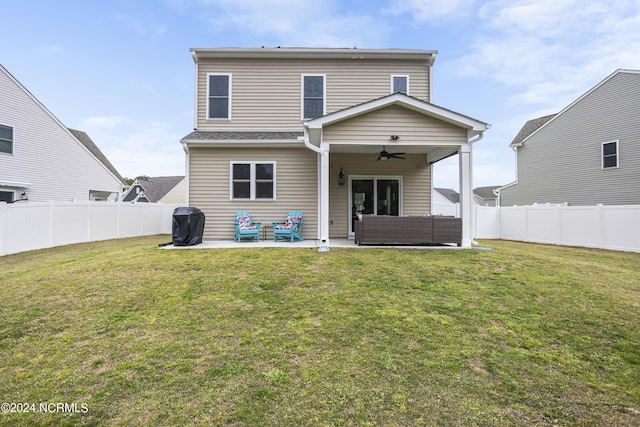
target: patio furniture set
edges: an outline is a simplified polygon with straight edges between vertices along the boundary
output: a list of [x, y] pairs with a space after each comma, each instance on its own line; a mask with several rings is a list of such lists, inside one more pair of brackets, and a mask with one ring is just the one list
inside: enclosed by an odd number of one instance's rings
[[[404, 217], [381, 215], [361, 215], [354, 223], [355, 243], [359, 245], [375, 244], [380, 245], [431, 245], [452, 244], [461, 245], [462, 233], [462, 223], [460, 218], [440, 216], [412, 216]], [[293, 242], [295, 238], [302, 241], [303, 212], [299, 211], [292, 211], [288, 213], [285, 221], [272, 222], [274, 242], [280, 238]], [[243, 239], [260, 241], [261, 229], [263, 233], [263, 241], [266, 237], [262, 223], [254, 220], [249, 212], [241, 211], [235, 213], [234, 221], [235, 231], [234, 241], [239, 242]]]
[[[303, 213], [299, 211], [292, 211], [288, 213], [285, 221], [272, 222], [274, 238], [274, 243], [278, 238], [287, 239], [292, 243], [295, 239], [304, 240], [301, 233], [303, 222]], [[261, 222], [257, 221], [253, 221], [252, 215], [248, 212], [244, 211], [240, 211], [235, 213], [234, 225], [236, 230], [234, 240], [239, 242], [243, 239], [247, 239], [260, 241], [261, 227], [263, 231], [263, 241], [266, 234]]]

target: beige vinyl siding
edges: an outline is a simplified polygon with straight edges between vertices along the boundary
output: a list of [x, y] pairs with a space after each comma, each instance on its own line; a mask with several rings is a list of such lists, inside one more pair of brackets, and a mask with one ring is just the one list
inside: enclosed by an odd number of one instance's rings
[[[349, 176], [356, 176], [380, 177], [385, 176], [402, 176], [402, 211], [404, 216], [413, 215], [423, 215], [430, 212], [431, 200], [431, 176], [430, 165], [425, 162], [425, 155], [405, 155], [406, 159], [390, 159], [386, 161], [376, 161], [376, 154], [345, 154], [331, 153], [330, 158], [330, 181], [329, 185], [330, 207], [330, 219], [334, 220], [330, 227], [330, 237], [339, 237], [343, 238], [348, 235], [349, 207]], [[338, 185], [338, 172], [341, 167], [345, 173], [345, 186]]]
[[[412, 143], [432, 143], [436, 145], [459, 145], [466, 142], [466, 130], [406, 108], [394, 105], [381, 109], [328, 126], [323, 131], [323, 140], [329, 142], [354, 142], [361, 141], [367, 143], [385, 144], [391, 147], [395, 144]], [[392, 143], [389, 139], [390, 135], [396, 135], [400, 137], [398, 141]]]
[[[249, 211], [256, 221], [261, 221], [263, 225], [271, 226], [271, 222], [284, 220], [288, 211], [299, 210], [304, 213], [303, 237], [310, 239], [317, 239], [317, 216], [318, 208], [317, 185], [317, 155], [306, 148], [286, 149], [275, 149], [191, 148], [189, 170], [190, 175], [189, 192], [189, 204], [202, 210], [205, 215], [205, 226], [204, 237], [211, 239], [232, 239], [234, 234], [233, 216], [236, 211]], [[230, 200], [230, 163], [237, 162], [276, 162], [276, 201], [238, 201]], [[272, 239], [272, 232], [267, 235]]]
[[[332, 59], [320, 61], [308, 59], [222, 59], [214, 60], [202, 59], [198, 65], [197, 88], [197, 130], [240, 131], [300, 131], [301, 127], [301, 75], [306, 74], [317, 74], [326, 75], [326, 114], [390, 94], [391, 74], [401, 74], [410, 76], [410, 95], [426, 101], [430, 99], [429, 65], [425, 61], [411, 60], [396, 61], [375, 59], [353, 60]], [[232, 75], [232, 120], [207, 120], [207, 74], [228, 73]]]
[[[605, 82], [554, 119], [529, 138], [517, 152], [518, 183], [501, 191], [501, 205], [506, 206], [539, 203], [567, 203], [573, 205], [618, 204], [640, 204], [640, 114], [640, 73], [620, 73]], [[619, 167], [602, 169], [602, 142], [619, 141]]]

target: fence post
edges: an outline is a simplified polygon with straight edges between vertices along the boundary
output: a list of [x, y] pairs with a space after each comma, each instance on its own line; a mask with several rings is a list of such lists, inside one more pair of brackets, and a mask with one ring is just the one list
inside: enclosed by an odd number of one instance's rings
[[0, 256], [6, 255], [5, 250], [6, 228], [5, 224], [6, 222], [6, 217], [7, 203], [3, 202], [0, 202]]
[[48, 233], [49, 237], [48, 242], [49, 242], [48, 247], [55, 247], [54, 236], [54, 225], [55, 207], [55, 203], [52, 199], [49, 202], [49, 207], [48, 211], [49, 211]]

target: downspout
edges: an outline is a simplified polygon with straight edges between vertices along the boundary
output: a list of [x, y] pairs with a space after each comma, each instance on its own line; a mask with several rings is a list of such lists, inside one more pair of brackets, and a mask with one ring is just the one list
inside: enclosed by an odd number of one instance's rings
[[320, 155], [320, 201], [319, 205], [320, 211], [320, 238], [321, 242], [317, 252], [326, 252], [330, 251], [328, 243], [328, 185], [324, 185], [324, 180], [328, 178], [328, 165], [328, 151], [311, 144], [308, 129], [305, 125], [304, 130], [304, 143], [305, 147]]
[[185, 189], [185, 200], [186, 206], [189, 206], [189, 202], [190, 174], [189, 166], [190, 164], [190, 155], [189, 148], [187, 143], [183, 142], [182, 146], [185, 153], [185, 178], [186, 182]]

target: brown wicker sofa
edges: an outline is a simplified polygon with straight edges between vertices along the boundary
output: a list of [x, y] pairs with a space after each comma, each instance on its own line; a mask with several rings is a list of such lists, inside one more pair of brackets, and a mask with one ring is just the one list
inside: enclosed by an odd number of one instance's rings
[[462, 226], [461, 218], [437, 216], [411, 216], [407, 217], [364, 215], [354, 222], [355, 234], [355, 241], [358, 245], [375, 244], [385, 244], [420, 245], [454, 243], [461, 246]]

